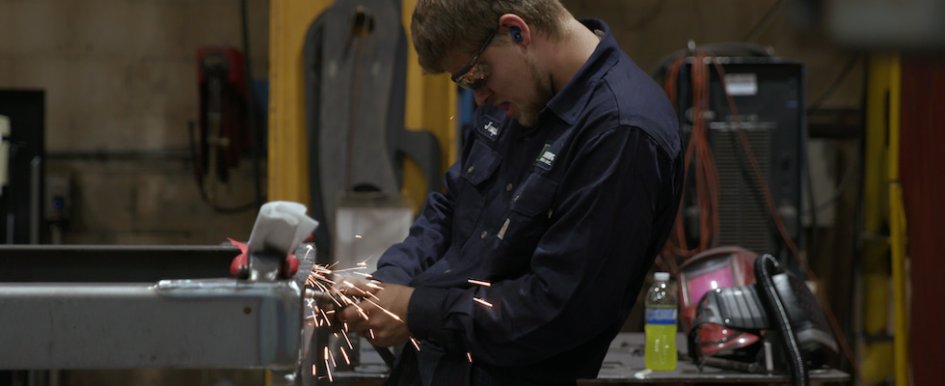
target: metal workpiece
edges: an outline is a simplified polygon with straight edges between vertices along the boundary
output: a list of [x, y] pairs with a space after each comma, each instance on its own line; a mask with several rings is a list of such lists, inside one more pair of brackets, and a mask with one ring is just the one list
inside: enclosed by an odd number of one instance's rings
[[249, 281], [278, 281], [283, 270], [283, 265], [285, 258], [285, 253], [254, 253], [249, 255], [248, 263], [249, 277]]
[[255, 282], [226, 279], [206, 280], [167, 280], [156, 283], [106, 284], [74, 283], [0, 283], [0, 369], [118, 369], [141, 368], [266, 368], [292, 370], [298, 365], [302, 327], [300, 286], [291, 281]]

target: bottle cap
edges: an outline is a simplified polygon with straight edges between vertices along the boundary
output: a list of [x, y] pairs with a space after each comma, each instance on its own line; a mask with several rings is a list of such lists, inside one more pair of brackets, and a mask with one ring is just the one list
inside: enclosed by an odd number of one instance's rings
[[669, 273], [667, 272], [656, 272], [654, 275], [655, 280], [660, 281], [668, 281], [670, 277]]

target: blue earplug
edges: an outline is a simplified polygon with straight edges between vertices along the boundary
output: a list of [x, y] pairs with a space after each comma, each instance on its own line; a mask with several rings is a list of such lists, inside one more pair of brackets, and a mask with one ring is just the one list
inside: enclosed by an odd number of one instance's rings
[[511, 26], [513, 27], [509, 27], [509, 30], [512, 38], [516, 43], [520, 43], [524, 40], [523, 39], [522, 33], [520, 28], [515, 26]]

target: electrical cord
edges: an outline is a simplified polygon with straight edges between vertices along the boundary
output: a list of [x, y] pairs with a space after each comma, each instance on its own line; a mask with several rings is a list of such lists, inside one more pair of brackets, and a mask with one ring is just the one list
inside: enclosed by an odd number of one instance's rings
[[793, 327], [790, 322], [790, 318], [772, 279], [773, 271], [780, 271], [780, 267], [776, 259], [769, 254], [764, 254], [755, 261], [754, 268], [755, 277], [765, 295], [761, 297], [766, 306], [771, 321], [776, 324], [787, 347], [786, 353], [789, 359], [788, 363], [792, 374], [794, 385], [801, 386], [809, 386], [809, 377]]
[[[744, 152], [749, 159], [755, 182], [764, 194], [766, 204], [780, 236], [793, 256], [797, 259], [806, 276], [811, 280], [819, 280], [817, 276], [810, 268], [806, 257], [800, 254], [794, 242], [788, 233], [784, 224], [774, 205], [774, 201], [770, 190], [764, 180], [758, 163], [752, 152], [747, 137], [741, 127], [733, 97], [725, 91], [725, 95], [730, 111], [730, 116], [735, 118], [736, 129]], [[859, 369], [853, 358], [852, 350], [830, 307], [822, 307], [825, 311], [828, 322], [835, 337], [837, 337], [843, 352], [854, 371], [859, 375]], [[728, 90], [725, 83], [725, 73], [719, 61], [714, 61], [715, 67], [721, 81], [723, 90]]]
[[[710, 52], [717, 56], [730, 57], [743, 57], [770, 58], [774, 56], [774, 51], [772, 47], [753, 43], [743, 42], [717, 42], [698, 45], [699, 51]], [[661, 58], [657, 63], [656, 67], [651, 74], [655, 79], [663, 79], [664, 84], [671, 79], [663, 77], [663, 76], [673, 64], [680, 60], [684, 60], [693, 54], [694, 48], [683, 48], [675, 51]], [[675, 89], [673, 89], [673, 95], [675, 95]], [[670, 99], [674, 103], [677, 101]]]
[[733, 97], [727, 91], [725, 72], [720, 63], [713, 60], [714, 67], [719, 77], [729, 109], [729, 115], [734, 121], [738, 138], [743, 152], [749, 162], [751, 172], [756, 187], [760, 190], [762, 194], [772, 220], [774, 222], [777, 232], [793, 256], [798, 259], [800, 264], [805, 270], [809, 271], [808, 264], [806, 257], [800, 254], [796, 245], [793, 239], [787, 230], [775, 205], [773, 197], [767, 184], [756, 157], [754, 156], [749, 139], [742, 128], [740, 120]]
[[[683, 222], [686, 214], [682, 210], [678, 211], [671, 240], [664, 254], [672, 254], [685, 259], [709, 248], [716, 246], [719, 240], [720, 223], [719, 214], [720, 185], [718, 172], [716, 168], [703, 112], [708, 110], [710, 76], [707, 63], [713, 62], [725, 91], [725, 75], [718, 61], [712, 60], [715, 56], [709, 50], [701, 49], [692, 55], [691, 76], [693, 99], [691, 113], [692, 128], [684, 159], [684, 174], [688, 180], [691, 164], [696, 160], [693, 182], [699, 225], [699, 242], [697, 248], [689, 249]], [[732, 97], [725, 92], [731, 115], [735, 120], [737, 131], [743, 152], [750, 163], [754, 172], [756, 191], [761, 193], [781, 238], [794, 256], [803, 259], [798, 252], [793, 240], [780, 218], [771, 195], [763, 178], [747, 137], [742, 130]], [[676, 100], [676, 81], [680, 69], [687, 57], [680, 56], [675, 60], [669, 70], [664, 84], [665, 90], [672, 101]], [[684, 180], [683, 197], [680, 205], [684, 205], [688, 181]], [[806, 261], [801, 261], [802, 265], [807, 266]], [[673, 105], [677, 110], [681, 107]]]
[[201, 177], [203, 171], [197, 149], [198, 145], [195, 139], [195, 130], [192, 121], [189, 126], [189, 145], [190, 154], [195, 166], [195, 180], [201, 200], [209, 206], [216, 212], [227, 215], [240, 213], [255, 208], [255, 202], [229, 207], [222, 206], [211, 200]]
[[[709, 92], [707, 67], [697, 63], [703, 63], [708, 57], [701, 53], [696, 53], [693, 60], [691, 79], [693, 98], [691, 113], [692, 128], [684, 156], [684, 179], [679, 208], [674, 222], [672, 236], [663, 251], [661, 259], [671, 266], [673, 274], [678, 274], [678, 268], [672, 255], [685, 259], [716, 245], [719, 239], [719, 215], [720, 189], [718, 173], [708, 138], [708, 129], [702, 114], [708, 109]], [[686, 200], [691, 168], [696, 205], [698, 209], [699, 239], [698, 247], [689, 249], [684, 223], [686, 214], [683, 210]], [[688, 57], [678, 57], [669, 70], [669, 75], [666, 79], [665, 88], [671, 100], [676, 101], [676, 81], [680, 68]]]
[[[714, 198], [718, 197], [718, 178], [706, 136], [702, 108], [707, 105], [709, 80], [708, 63], [712, 62], [722, 84], [722, 89], [734, 124], [741, 149], [749, 165], [748, 173], [753, 184], [761, 195], [777, 233], [790, 254], [795, 258], [807, 277], [817, 281], [817, 276], [810, 268], [805, 255], [801, 254], [775, 206], [774, 200], [746, 134], [742, 129], [734, 99], [728, 94], [725, 82], [725, 72], [718, 60], [712, 60], [714, 54], [705, 50], [700, 50], [692, 54], [692, 81], [693, 103], [691, 112], [693, 125], [684, 159], [685, 176], [682, 197], [671, 237], [660, 256], [662, 261], [673, 268], [672, 273], [678, 274], [677, 258], [687, 259], [700, 251], [713, 246], [718, 240], [718, 207]], [[689, 249], [683, 223], [685, 214], [683, 210], [686, 197], [690, 166], [694, 158], [698, 160], [693, 178], [693, 182], [698, 210], [700, 239], [699, 246], [693, 249]], [[664, 83], [665, 89], [678, 112], [680, 107], [675, 105], [678, 73], [687, 57], [678, 57], [668, 70]], [[824, 307], [833, 334], [837, 337], [844, 353], [853, 368], [859, 373], [857, 364], [853, 362], [852, 350], [842, 332], [830, 307]]]
[[246, 0], [241, 0], [240, 5], [242, 49], [244, 53], [243, 58], [245, 82], [247, 94], [247, 101], [246, 116], [251, 132], [251, 151], [252, 155], [254, 200], [248, 203], [230, 207], [220, 205], [210, 198], [203, 180], [201, 176], [203, 172], [199, 159], [193, 124], [189, 126], [190, 134], [189, 140], [191, 156], [194, 161], [197, 187], [202, 201], [208, 205], [215, 211], [222, 214], [236, 214], [261, 207], [264, 199], [261, 187], [261, 169], [260, 164], [261, 153], [260, 149], [261, 145], [259, 124], [255, 109], [255, 95], [252, 83], [252, 71], [249, 48], [248, 35], [248, 29], [247, 4]]

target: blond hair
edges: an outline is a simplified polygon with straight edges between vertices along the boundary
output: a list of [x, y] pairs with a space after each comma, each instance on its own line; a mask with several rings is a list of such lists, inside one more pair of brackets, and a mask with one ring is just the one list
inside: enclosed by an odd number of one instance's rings
[[418, 0], [413, 13], [411, 27], [412, 39], [417, 51], [421, 67], [426, 71], [432, 73], [445, 72], [442, 62], [446, 56], [456, 53], [474, 53], [491, 31], [499, 28], [498, 21], [503, 14], [515, 14], [522, 18], [534, 32], [555, 39], [562, 35], [561, 20], [571, 15], [558, 0]]

